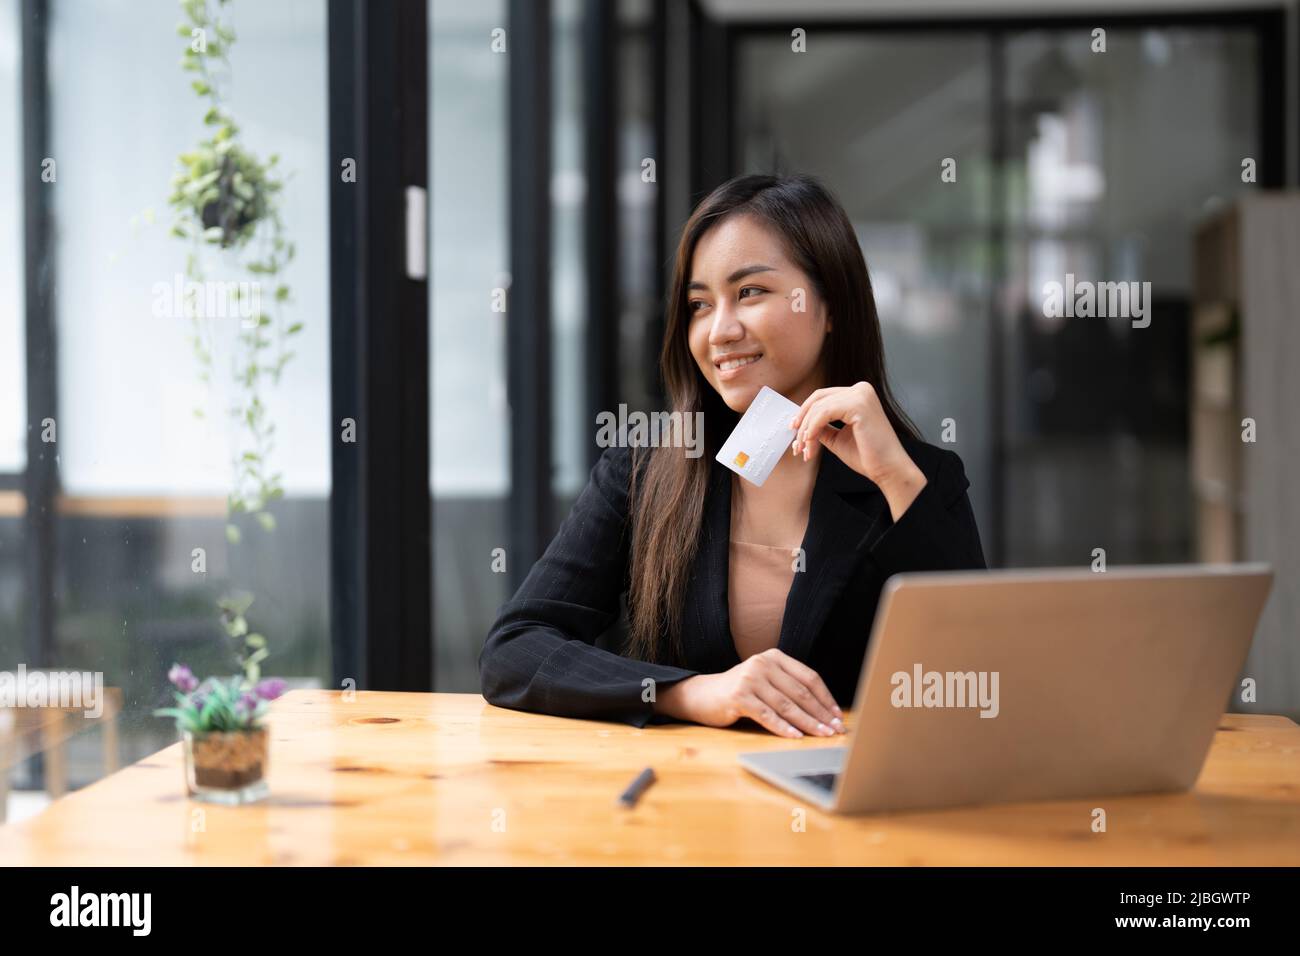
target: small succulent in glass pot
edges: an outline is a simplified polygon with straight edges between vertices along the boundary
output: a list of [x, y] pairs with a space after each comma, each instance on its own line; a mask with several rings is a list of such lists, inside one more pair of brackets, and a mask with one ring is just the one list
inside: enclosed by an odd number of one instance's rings
[[154, 715], [174, 717], [183, 739], [185, 776], [189, 794], [197, 800], [234, 805], [253, 802], [267, 796], [268, 732], [262, 721], [271, 702], [284, 694], [286, 683], [282, 678], [257, 679], [249, 673], [256, 670], [257, 662], [245, 658], [245, 674], [226, 677], [210, 677], [200, 682], [187, 665], [175, 664], [168, 674], [178, 706], [155, 710]]

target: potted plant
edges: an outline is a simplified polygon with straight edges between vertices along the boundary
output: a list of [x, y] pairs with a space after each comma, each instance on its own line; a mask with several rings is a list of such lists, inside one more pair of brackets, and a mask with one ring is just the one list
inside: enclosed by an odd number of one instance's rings
[[[185, 779], [190, 796], [201, 801], [233, 805], [255, 802], [267, 796], [268, 736], [263, 720], [271, 702], [283, 694], [287, 683], [281, 678], [260, 679], [260, 663], [267, 655], [264, 637], [247, 633], [244, 624], [244, 653], [238, 657], [242, 673], [227, 677], [210, 677], [200, 682], [187, 665], [175, 664], [168, 674], [178, 706], [154, 710], [155, 716], [172, 716], [183, 739]], [[228, 633], [238, 631], [251, 597], [241, 594], [222, 607]]]

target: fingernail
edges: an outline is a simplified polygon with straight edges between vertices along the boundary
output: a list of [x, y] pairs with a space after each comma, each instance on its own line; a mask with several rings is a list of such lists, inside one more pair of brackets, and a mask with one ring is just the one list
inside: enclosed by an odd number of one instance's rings
[[834, 731], [829, 727], [824, 724], [818, 723], [818, 731], [824, 736], [829, 735], [833, 735]]
[[832, 725], [839, 729], [843, 729], [844, 725], [840, 718], [837, 717], [832, 719]]
[[796, 728], [790, 725], [789, 730], [793, 732], [793, 736], [800, 737], [804, 736], [804, 734]]
[[844, 711], [837, 705], [833, 705], [833, 709], [837, 716], [842, 716]]

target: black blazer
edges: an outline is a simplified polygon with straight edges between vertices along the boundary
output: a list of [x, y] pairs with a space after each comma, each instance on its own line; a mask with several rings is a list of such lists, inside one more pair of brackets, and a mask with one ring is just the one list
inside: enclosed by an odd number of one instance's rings
[[[701, 540], [685, 600], [682, 622], [683, 667], [645, 663], [596, 646], [596, 639], [617, 619], [629, 579], [628, 483], [631, 465], [630, 448], [607, 449], [593, 468], [589, 481], [553, 540], [512, 598], [502, 605], [478, 659], [483, 695], [493, 705], [560, 716], [623, 721], [642, 728], [656, 714], [643, 696], [644, 678], [653, 678], [657, 691], [694, 674], [722, 672], [740, 663], [729, 628], [728, 581], [731, 472], [713, 460]], [[777, 647], [817, 671], [841, 707], [852, 705], [881, 589], [888, 576], [903, 571], [982, 568], [986, 567], [962, 461], [956, 452], [904, 438], [902, 444], [929, 480], [896, 524], [880, 489], [823, 448], [804, 541], [805, 569], [795, 574], [786, 605]]]

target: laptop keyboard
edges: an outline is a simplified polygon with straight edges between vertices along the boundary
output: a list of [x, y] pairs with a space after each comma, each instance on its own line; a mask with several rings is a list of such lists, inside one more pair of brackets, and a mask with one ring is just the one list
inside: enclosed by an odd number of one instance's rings
[[829, 792], [833, 791], [835, 783], [839, 773], [811, 773], [809, 774], [801, 774], [795, 775], [800, 779], [805, 780]]

